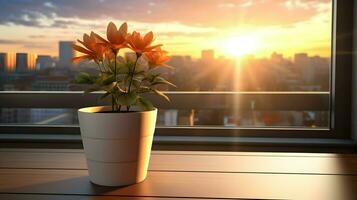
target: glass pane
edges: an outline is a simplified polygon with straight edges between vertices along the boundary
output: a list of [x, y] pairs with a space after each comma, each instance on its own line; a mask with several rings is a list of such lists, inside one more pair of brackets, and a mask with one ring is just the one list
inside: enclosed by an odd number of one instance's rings
[[[169, 51], [172, 58], [168, 64], [176, 67], [174, 71], [161, 71], [167, 79], [176, 84], [178, 88], [160, 88], [164, 90], [201, 92], [205, 91], [264, 92], [268, 91], [279, 92], [307, 92], [329, 92], [331, 56], [332, 12], [332, 0], [266, 0], [262, 1], [248, 0], [193, 0], [182, 3], [182, 0], [152, 0], [118, 1], [114, 0], [62, 1], [47, 0], [31, 1], [0, 1], [0, 86], [0, 90], [41, 91], [73, 91], [84, 90], [82, 86], [70, 84], [76, 74], [80, 71], [91, 73], [97, 73], [96, 63], [84, 61], [74, 65], [70, 61], [75, 54], [71, 46], [77, 38], [81, 38], [83, 33], [94, 31], [104, 36], [109, 20], [119, 24], [125, 21], [129, 23], [129, 31], [137, 30], [141, 32], [153, 31], [155, 35], [155, 42], [164, 44], [163, 48]], [[202, 110], [194, 109], [194, 116], [189, 110], [185, 111], [174, 108], [168, 111], [161, 110], [163, 116], [175, 116], [175, 120], [167, 122], [160, 117], [157, 123], [167, 126], [171, 125], [176, 126], [191, 124], [199, 126], [211, 125], [224, 126], [280, 126], [329, 127], [329, 110], [319, 111], [285, 111], [273, 110], [268, 112], [258, 111], [249, 114], [239, 111], [232, 112], [228, 107], [223, 108], [218, 106]], [[35, 112], [43, 113], [39, 119], [31, 117], [24, 120], [15, 119], [13, 123], [37, 123], [43, 119], [61, 116], [68, 110], [31, 109], [30, 113]], [[203, 120], [205, 113], [217, 113], [211, 120]], [[54, 122], [65, 124], [78, 123], [74, 120]], [[12, 123], [6, 116], [0, 123]], [[314, 118], [313, 123], [305, 122], [305, 118]], [[26, 112], [17, 112], [16, 116], [27, 115]], [[181, 120], [180, 115], [191, 120]], [[288, 118], [300, 118], [292, 121]], [[3, 108], [2, 115], [7, 112]]]
[[[157, 126], [166, 127], [214, 127], [241, 128], [257, 128], [270, 127], [268, 128], [281, 127], [308, 128], [328, 128], [328, 117], [329, 113], [326, 111], [244, 111], [232, 112], [232, 110], [226, 109], [216, 110], [218, 109], [192, 109], [188, 110], [182, 109], [160, 109], [158, 113]], [[42, 109], [6, 108], [2, 108], [0, 114], [0, 124], [22, 124], [43, 126], [50, 125], [78, 125], [77, 109]]]

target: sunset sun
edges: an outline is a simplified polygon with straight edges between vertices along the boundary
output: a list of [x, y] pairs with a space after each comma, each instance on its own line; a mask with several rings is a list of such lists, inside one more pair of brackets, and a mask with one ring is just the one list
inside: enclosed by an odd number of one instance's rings
[[239, 57], [243, 56], [247, 54], [254, 53], [254, 52], [257, 48], [258, 47], [256, 39], [252, 37], [248, 36], [238, 36], [240, 37], [235, 37], [227, 38], [224, 43], [224, 48], [225, 52], [226, 52], [232, 56]]

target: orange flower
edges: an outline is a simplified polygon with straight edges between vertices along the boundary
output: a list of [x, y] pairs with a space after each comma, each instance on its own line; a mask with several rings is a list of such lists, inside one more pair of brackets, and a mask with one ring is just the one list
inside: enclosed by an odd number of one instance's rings
[[167, 62], [169, 59], [170, 61], [170, 56], [167, 55], [168, 52], [163, 50], [162, 51], [160, 47], [156, 47], [156, 48], [149, 52], [146, 52], [145, 55], [147, 59], [149, 66], [150, 69], [152, 69], [156, 67], [161, 66], [173, 69], [174, 67], [171, 66], [164, 63]]
[[79, 52], [84, 54], [84, 55], [76, 57], [75, 57], [71, 60], [75, 63], [85, 59], [94, 60], [96, 63], [104, 59], [103, 55], [110, 56], [106, 54], [108, 54], [108, 50], [103, 44], [103, 42], [96, 36], [98, 35], [93, 32], [91, 32], [90, 37], [88, 34], [84, 34], [83, 37], [83, 41], [78, 40], [78, 42], [82, 44], [84, 46], [82, 47], [78, 45], [74, 44], [73, 45], [73, 49]]
[[[116, 26], [113, 22], [110, 22], [107, 27], [107, 40], [108, 38], [110, 48], [116, 50], [127, 47], [126, 42], [127, 30], [128, 28], [127, 23], [123, 23], [118, 30]], [[101, 39], [105, 41], [104, 39], [99, 36]]]
[[134, 31], [132, 34], [128, 34], [127, 38], [126, 39], [128, 43], [130, 49], [131, 49], [137, 53], [137, 54], [141, 54], [145, 52], [148, 52], [157, 47], [162, 46], [161, 44], [152, 46], [150, 46], [153, 40], [153, 32], [148, 32], [143, 38], [138, 32]]

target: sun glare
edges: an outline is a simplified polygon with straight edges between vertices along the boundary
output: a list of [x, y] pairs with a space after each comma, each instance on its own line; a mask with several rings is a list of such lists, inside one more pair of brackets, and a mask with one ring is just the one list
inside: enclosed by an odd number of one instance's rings
[[257, 41], [253, 37], [245, 36], [240, 36], [238, 37], [232, 37], [225, 40], [224, 45], [224, 49], [226, 52], [232, 56], [239, 57], [252, 53], [257, 49]]

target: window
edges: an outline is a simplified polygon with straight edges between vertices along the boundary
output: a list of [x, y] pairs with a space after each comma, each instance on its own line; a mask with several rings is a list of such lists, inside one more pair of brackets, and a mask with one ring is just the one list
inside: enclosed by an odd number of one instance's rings
[[83, 88], [69, 83], [80, 69], [95, 73], [94, 63], [84, 62], [74, 66], [70, 61], [73, 54], [71, 46], [76, 37], [80, 39], [82, 32], [92, 29], [102, 34], [109, 20], [118, 22], [126, 21], [143, 31], [152, 30], [156, 33], [156, 43], [163, 43], [172, 56], [170, 64], [177, 67], [173, 73], [162, 72], [179, 88], [163, 88], [172, 99], [171, 105], [152, 97], [160, 109], [157, 133], [161, 135], [199, 135], [263, 137], [300, 137], [347, 138], [350, 133], [350, 98], [352, 59], [352, 37], [353, 1], [313, 0], [309, 1], [291, 0], [271, 0], [261, 1], [245, 0], [215, 1], [194, 0], [185, 2], [174, 0], [166, 1], [154, 0], [140, 2], [134, 1], [86, 1], [85, 5], [76, 1], [68, 2], [49, 1], [21, 2], [2, 2], [0, 26], [2, 30], [0, 34], [0, 75], [1, 103], [0, 124], [3, 130], [15, 132], [29, 127], [39, 131], [78, 132], [77, 123], [76, 108], [96, 104], [106, 104], [97, 100], [98, 93], [85, 96], [80, 92]]

